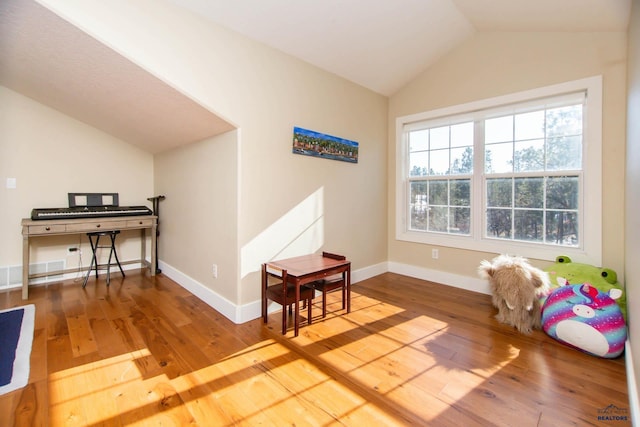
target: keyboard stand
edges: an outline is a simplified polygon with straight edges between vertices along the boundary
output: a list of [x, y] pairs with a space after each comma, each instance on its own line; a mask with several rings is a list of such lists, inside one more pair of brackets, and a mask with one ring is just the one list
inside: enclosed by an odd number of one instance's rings
[[[29, 279], [73, 272], [77, 271], [77, 268], [65, 270], [33, 274], [29, 274], [30, 256], [30, 242], [32, 238], [37, 237], [61, 235], [71, 235], [84, 234], [89, 232], [119, 230], [140, 230], [141, 244], [141, 260], [121, 262], [125, 264], [140, 263], [144, 266], [149, 267], [151, 276], [155, 275], [157, 235], [157, 216], [151, 215], [138, 216], [69, 219], [47, 220], [33, 220], [29, 218], [22, 219], [23, 253], [22, 278], [22, 300], [28, 299], [28, 289]], [[151, 247], [150, 262], [146, 261], [146, 230], [150, 230]]]
[[[106, 283], [108, 287], [110, 284], [110, 277], [111, 267], [118, 267], [123, 277], [126, 277], [118, 257], [115, 242], [117, 235], [120, 234], [120, 230], [113, 230], [111, 231], [103, 231], [86, 233], [92, 250], [92, 259], [87, 273], [84, 279], [82, 287], [85, 288], [89, 278], [92, 272], [95, 271], [96, 282], [98, 279], [98, 271], [102, 269], [106, 270]], [[100, 264], [98, 257], [98, 249], [109, 249], [109, 256], [106, 264]], [[110, 237], [110, 245], [100, 245], [100, 237]], [[115, 257], [115, 263], [112, 263], [112, 257]]]

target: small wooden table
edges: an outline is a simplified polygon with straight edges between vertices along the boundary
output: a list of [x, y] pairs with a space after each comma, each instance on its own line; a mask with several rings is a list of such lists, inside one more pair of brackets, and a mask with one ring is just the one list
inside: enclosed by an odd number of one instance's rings
[[[300, 315], [298, 309], [300, 297], [300, 287], [306, 284], [337, 274], [342, 274], [346, 284], [346, 301], [347, 313], [349, 313], [351, 308], [350, 299], [351, 281], [350, 283], [351, 262], [345, 259], [337, 259], [319, 254], [310, 254], [281, 260], [271, 261], [267, 263], [267, 267], [272, 266], [287, 271], [287, 281], [295, 285], [296, 294], [294, 308], [295, 312], [294, 317], [294, 336], [298, 336]], [[267, 309], [263, 304], [263, 310]], [[287, 309], [283, 306], [283, 310]]]

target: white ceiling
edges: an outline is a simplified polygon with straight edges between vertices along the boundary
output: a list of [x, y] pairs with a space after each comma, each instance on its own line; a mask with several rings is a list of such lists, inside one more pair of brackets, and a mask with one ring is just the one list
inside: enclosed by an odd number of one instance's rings
[[191, 143], [232, 130], [233, 126], [71, 24], [32, 0], [0, 0], [0, 84], [94, 127], [152, 153], [160, 152], [178, 146]]
[[[233, 0], [168, 0], [216, 23], [292, 55], [384, 95], [391, 95], [476, 31], [626, 31], [632, 0]], [[232, 126], [182, 94], [32, 0], [1, 0], [0, 5], [0, 84], [153, 153], [229, 131]]]
[[168, 0], [217, 23], [283, 51], [384, 95], [391, 95], [476, 31], [626, 31], [629, 19], [631, 0], [236, 0]]

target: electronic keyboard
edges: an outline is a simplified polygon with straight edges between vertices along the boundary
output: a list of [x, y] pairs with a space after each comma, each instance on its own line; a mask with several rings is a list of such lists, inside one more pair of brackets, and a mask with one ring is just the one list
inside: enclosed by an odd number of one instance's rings
[[34, 208], [31, 213], [31, 220], [38, 220], [67, 219], [106, 217], [131, 216], [148, 215], [152, 215], [152, 210], [145, 206], [76, 206], [78, 207], [60, 208]]

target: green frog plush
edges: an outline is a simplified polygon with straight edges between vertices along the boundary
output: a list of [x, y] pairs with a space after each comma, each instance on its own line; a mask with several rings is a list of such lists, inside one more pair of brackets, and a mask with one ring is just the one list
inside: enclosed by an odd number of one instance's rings
[[549, 276], [552, 287], [555, 287], [587, 283], [604, 293], [608, 293], [613, 289], [617, 289], [621, 292], [621, 296], [616, 300], [625, 319], [626, 319], [626, 293], [622, 285], [618, 283], [616, 272], [610, 269], [604, 268], [600, 268], [586, 264], [572, 262], [569, 257], [564, 255], [556, 257], [556, 263], [545, 269]]

